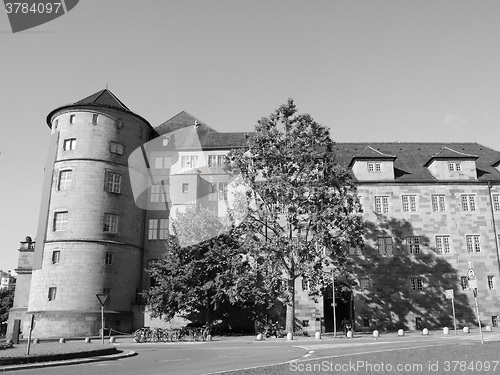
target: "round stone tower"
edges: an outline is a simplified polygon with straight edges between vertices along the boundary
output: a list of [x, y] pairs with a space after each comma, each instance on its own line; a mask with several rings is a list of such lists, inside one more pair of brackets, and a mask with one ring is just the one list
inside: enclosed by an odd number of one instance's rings
[[[55, 109], [47, 116], [47, 122], [52, 132], [48, 159], [45, 170], [45, 179], [27, 314], [35, 314], [33, 337], [85, 336], [99, 334], [101, 306], [96, 294], [106, 293], [110, 296], [104, 308], [106, 327], [123, 332], [131, 332], [134, 327], [133, 311], [137, 300], [137, 292], [141, 290], [142, 256], [144, 229], [144, 212], [135, 205], [129, 179], [127, 161], [131, 152], [149, 140], [152, 128], [148, 121], [132, 112], [118, 99], [109, 90], [105, 89], [78, 102]], [[23, 333], [27, 333], [29, 325], [25, 321]]]

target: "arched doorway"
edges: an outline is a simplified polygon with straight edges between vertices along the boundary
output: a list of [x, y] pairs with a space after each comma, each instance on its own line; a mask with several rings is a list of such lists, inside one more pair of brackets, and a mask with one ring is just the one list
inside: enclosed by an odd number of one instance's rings
[[[342, 321], [345, 319], [349, 320], [353, 325], [353, 331], [354, 329], [354, 303], [352, 291], [348, 285], [344, 283], [335, 281], [335, 299], [336, 309], [335, 309], [337, 332], [342, 334], [343, 330]], [[332, 285], [329, 285], [323, 294], [323, 312], [325, 332], [333, 332], [333, 324], [334, 320], [333, 315], [333, 306], [334, 294], [332, 291]]]

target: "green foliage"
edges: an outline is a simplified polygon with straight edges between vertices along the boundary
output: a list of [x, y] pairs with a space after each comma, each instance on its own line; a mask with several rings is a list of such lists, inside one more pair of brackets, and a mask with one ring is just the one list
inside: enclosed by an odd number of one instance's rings
[[9, 310], [11, 309], [13, 305], [14, 295], [14, 290], [5, 290], [0, 292], [0, 321], [5, 323], [8, 319]]
[[293, 324], [293, 318], [288, 316], [293, 309], [294, 281], [299, 276], [307, 276], [311, 293], [318, 296], [330, 278], [329, 266], [333, 266], [338, 273], [347, 273], [346, 266], [348, 246], [360, 246], [362, 229], [362, 209], [349, 172], [337, 163], [334, 154], [334, 143], [330, 138], [328, 129], [315, 122], [309, 114], [298, 114], [291, 98], [287, 104], [283, 105], [268, 117], [261, 119], [256, 127], [256, 133], [249, 140], [246, 148], [231, 151], [227, 170], [233, 174], [240, 174], [246, 184], [249, 213], [238, 231], [246, 250], [262, 262], [261, 268], [267, 268], [266, 275], [271, 278], [265, 281], [269, 288], [279, 288], [283, 300], [291, 308], [287, 310], [287, 332]]
[[[274, 295], [267, 295], [259, 285], [259, 276], [249, 260], [241, 251], [239, 245], [227, 231], [214, 213], [208, 209], [197, 206], [187, 208], [185, 212], [179, 213], [173, 223], [177, 237], [171, 237], [166, 240], [167, 251], [163, 257], [153, 263], [148, 271], [156, 281], [155, 285], [144, 293], [151, 315], [169, 320], [179, 313], [188, 314], [199, 314], [207, 323], [223, 317], [224, 305], [235, 305], [248, 308], [257, 315], [259, 310], [265, 309], [272, 300]], [[213, 238], [205, 239], [215, 233], [219, 234]], [[181, 243], [189, 245], [181, 247]]]

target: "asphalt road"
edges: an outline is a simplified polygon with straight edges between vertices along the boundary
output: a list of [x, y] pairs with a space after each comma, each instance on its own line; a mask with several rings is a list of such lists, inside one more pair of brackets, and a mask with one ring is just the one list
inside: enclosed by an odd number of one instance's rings
[[[258, 342], [249, 337], [198, 343], [151, 343], [135, 344], [126, 339], [118, 340], [118, 348], [125, 350], [135, 350], [138, 356], [113, 361], [16, 371], [17, 374], [65, 375], [69, 374], [82, 375], [92, 374], [127, 375], [147, 374], [156, 375], [175, 374], [190, 375], [213, 374], [222, 372], [246, 369], [243, 373], [261, 374], [304, 373], [311, 374], [306, 367], [308, 363], [324, 363], [330, 366], [345, 366], [338, 373], [369, 373], [361, 371], [354, 371], [346, 365], [351, 361], [370, 360], [373, 365], [379, 365], [384, 359], [395, 364], [404, 357], [406, 362], [430, 367], [430, 360], [440, 361], [440, 366], [445, 366], [443, 361], [461, 360], [446, 354], [447, 358], [413, 355], [425, 349], [426, 353], [445, 353], [442, 348], [462, 347], [467, 354], [467, 345], [475, 345], [480, 350], [481, 346], [478, 335], [445, 336], [437, 333], [427, 337], [419, 335], [400, 337], [391, 334], [377, 340], [369, 336], [351, 339], [326, 339], [319, 341], [312, 339], [302, 338], [289, 342], [284, 339], [274, 339]], [[500, 334], [491, 333], [485, 337], [487, 344], [500, 340]], [[333, 371], [320, 371], [320, 373], [337, 373]], [[493, 373], [500, 373], [500, 365]], [[281, 366], [268, 367], [268, 366], [286, 364]], [[375, 375], [383, 372], [373, 371]], [[491, 360], [500, 359], [487, 357]]]

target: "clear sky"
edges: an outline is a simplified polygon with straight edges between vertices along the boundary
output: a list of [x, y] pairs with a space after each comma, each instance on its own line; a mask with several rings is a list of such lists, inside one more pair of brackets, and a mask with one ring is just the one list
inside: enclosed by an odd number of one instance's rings
[[37, 28], [12, 34], [6, 12], [0, 11], [0, 226], [0, 270], [16, 269], [19, 242], [29, 235], [35, 238], [40, 203], [43, 173], [49, 137], [46, 116], [53, 108], [77, 101], [107, 87], [133, 111], [147, 119], [155, 127], [184, 109], [219, 131], [252, 131], [258, 119], [269, 114], [290, 97], [294, 99], [299, 111], [309, 113], [319, 122], [331, 128], [333, 139], [340, 142], [399, 141], [472, 141], [500, 150], [500, 5], [500, 1], [421, 0], [417, 1], [349, 0], [243, 0], [82, 0], [71, 12]]

